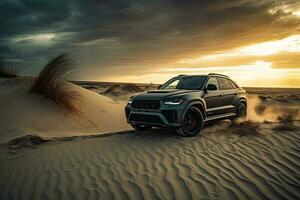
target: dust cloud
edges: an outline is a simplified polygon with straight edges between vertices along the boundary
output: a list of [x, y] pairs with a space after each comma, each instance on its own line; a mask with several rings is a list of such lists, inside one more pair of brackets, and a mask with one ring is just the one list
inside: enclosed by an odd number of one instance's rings
[[250, 95], [252, 96], [248, 96], [248, 102], [247, 119], [248, 121], [257, 122], [275, 122], [289, 120], [291, 121], [296, 120], [300, 120], [300, 107], [292, 104], [280, 105], [277, 104], [273, 102], [267, 102], [269, 101], [263, 102], [261, 99], [258, 95]]

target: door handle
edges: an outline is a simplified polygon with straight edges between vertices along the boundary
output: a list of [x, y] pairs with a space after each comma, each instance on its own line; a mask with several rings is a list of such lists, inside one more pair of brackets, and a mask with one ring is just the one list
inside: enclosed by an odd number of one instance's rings
[[222, 97], [223, 95], [224, 94], [220, 94], [219, 97]]

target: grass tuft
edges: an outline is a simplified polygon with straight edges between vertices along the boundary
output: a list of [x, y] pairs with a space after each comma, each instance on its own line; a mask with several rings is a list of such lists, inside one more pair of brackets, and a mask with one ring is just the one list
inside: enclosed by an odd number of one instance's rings
[[278, 122], [285, 123], [289, 123], [294, 121], [297, 120], [297, 116], [299, 116], [299, 110], [298, 108], [294, 109], [295, 108], [289, 108], [291, 109], [286, 109], [284, 113], [277, 118]]
[[80, 113], [77, 103], [80, 98], [80, 94], [77, 92], [71, 89], [71, 83], [67, 82], [73, 77], [74, 64], [73, 63], [67, 54], [61, 54], [50, 61], [43, 69], [35, 80], [30, 90], [31, 93], [40, 94], [46, 97], [51, 99], [58, 105], [62, 108], [71, 113], [76, 114]]

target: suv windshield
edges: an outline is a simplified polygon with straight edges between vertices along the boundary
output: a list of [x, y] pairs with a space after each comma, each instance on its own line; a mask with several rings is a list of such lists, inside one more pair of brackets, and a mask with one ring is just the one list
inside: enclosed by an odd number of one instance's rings
[[208, 76], [187, 76], [185, 77], [179, 77], [173, 78], [168, 81], [164, 84], [162, 85], [160, 89], [182, 89], [193, 90], [200, 89], [204, 83], [207, 77]]

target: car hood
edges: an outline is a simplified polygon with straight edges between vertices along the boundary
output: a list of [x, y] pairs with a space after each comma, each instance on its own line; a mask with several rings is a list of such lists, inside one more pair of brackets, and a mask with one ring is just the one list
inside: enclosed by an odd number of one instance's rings
[[200, 92], [200, 90], [192, 90], [174, 89], [170, 89], [168, 90], [153, 90], [138, 94], [139, 95], [135, 96], [135, 99], [153, 99], [153, 100], [169, 98], [173, 96], [180, 96], [188, 93], [195, 92]]

